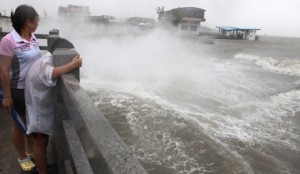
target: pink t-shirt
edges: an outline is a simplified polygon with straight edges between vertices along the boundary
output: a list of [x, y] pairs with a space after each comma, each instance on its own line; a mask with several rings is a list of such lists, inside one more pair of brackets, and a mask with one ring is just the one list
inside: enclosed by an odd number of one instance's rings
[[0, 55], [6, 56], [12, 59], [12, 62], [10, 70], [11, 88], [22, 89], [26, 88], [25, 87], [25, 80], [28, 70], [31, 66], [37, 59], [41, 57], [41, 52], [39, 48], [39, 45], [36, 38], [33, 33], [32, 35], [29, 42], [26, 40], [21, 38], [19, 34], [18, 34], [15, 30], [3, 37], [0, 43]]

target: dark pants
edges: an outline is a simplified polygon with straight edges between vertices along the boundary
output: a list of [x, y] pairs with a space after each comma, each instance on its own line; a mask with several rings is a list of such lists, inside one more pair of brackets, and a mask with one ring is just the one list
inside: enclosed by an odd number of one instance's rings
[[18, 114], [23, 118], [21, 119], [25, 119], [26, 113], [26, 109], [25, 98], [24, 89], [11, 89], [11, 93], [13, 102], [14, 104], [14, 108]]

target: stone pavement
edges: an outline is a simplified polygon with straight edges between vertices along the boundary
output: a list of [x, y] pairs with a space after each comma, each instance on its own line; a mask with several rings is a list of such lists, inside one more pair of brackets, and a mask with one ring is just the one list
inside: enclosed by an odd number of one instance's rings
[[11, 125], [12, 125], [10, 116], [8, 116], [7, 112], [2, 108], [0, 108], [0, 174], [20, 174], [20, 169], [17, 162], [18, 155], [12, 143], [11, 138]]
[[[11, 118], [3, 108], [0, 108], [0, 174], [35, 174], [35, 172], [27, 172], [21, 171], [19, 165], [17, 161], [18, 155], [12, 143], [11, 136], [11, 128], [12, 122], [11, 124], [12, 119]], [[51, 174], [58, 174], [58, 171], [57, 166], [48, 166], [48, 173]]]

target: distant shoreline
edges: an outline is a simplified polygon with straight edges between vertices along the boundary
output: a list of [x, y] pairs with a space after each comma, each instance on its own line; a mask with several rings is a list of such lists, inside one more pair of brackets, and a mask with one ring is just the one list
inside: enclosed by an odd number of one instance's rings
[[[10, 32], [12, 29], [10, 18], [10, 16], [0, 16], [0, 27], [2, 27], [2, 32]], [[218, 37], [218, 32], [216, 29], [206, 26], [200, 26], [205, 30], [199, 31], [199, 35], [194, 35], [197, 36], [204, 36], [215, 37], [213, 38]], [[300, 37], [285, 36], [279, 35], [273, 35], [261, 34], [257, 34], [260, 38], [267, 37], [272, 37], [285, 38], [300, 39]], [[65, 23], [66, 21], [55, 18], [40, 18], [41, 22], [43, 22], [43, 23], [47, 21], [56, 22], [61, 22]], [[53, 28], [49, 28], [50, 31]], [[225, 39], [227, 39], [226, 37]]]

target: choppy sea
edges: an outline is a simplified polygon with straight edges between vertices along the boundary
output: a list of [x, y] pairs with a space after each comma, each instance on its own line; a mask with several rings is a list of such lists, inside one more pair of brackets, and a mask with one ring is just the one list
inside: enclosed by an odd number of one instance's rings
[[81, 83], [91, 96], [96, 106], [110, 122], [150, 174], [183, 174], [190, 173], [194, 174], [203, 173], [228, 174], [238, 173], [255, 174], [295, 174], [300, 173], [300, 45], [300, 38], [293, 38], [261, 36], [259, 41], [216, 39], [206, 37], [189, 39], [164, 30], [155, 30], [148, 33], [137, 35], [97, 35], [89, 34], [79, 38], [71, 38], [77, 50], [84, 59], [84, 64], [81, 70]]

